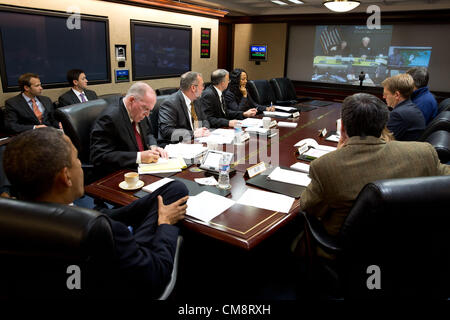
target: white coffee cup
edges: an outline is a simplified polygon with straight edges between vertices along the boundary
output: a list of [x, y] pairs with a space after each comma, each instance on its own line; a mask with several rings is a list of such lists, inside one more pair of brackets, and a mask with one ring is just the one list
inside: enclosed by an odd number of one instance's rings
[[124, 179], [127, 184], [128, 187], [130, 188], [135, 187], [139, 180], [139, 174], [135, 172], [128, 172], [124, 174]]
[[339, 135], [341, 134], [341, 119], [337, 119], [336, 122], [336, 129], [337, 127], [336, 131], [336, 134]]
[[271, 119], [270, 117], [263, 117], [263, 128], [266, 129], [270, 129]]

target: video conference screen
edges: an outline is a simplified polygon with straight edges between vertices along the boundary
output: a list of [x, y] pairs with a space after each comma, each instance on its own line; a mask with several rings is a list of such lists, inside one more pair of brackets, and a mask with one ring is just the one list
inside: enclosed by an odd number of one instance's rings
[[191, 28], [178, 26], [164, 25], [153, 23], [131, 21], [132, 45], [132, 52], [133, 80], [138, 80], [169, 77], [177, 77], [191, 69]]
[[3, 91], [19, 91], [18, 79], [21, 74], [29, 72], [38, 74], [43, 85], [51, 85], [48, 87], [58, 87], [67, 86], [66, 74], [69, 69], [78, 68], [85, 71], [90, 83], [101, 83], [110, 82], [110, 76], [108, 26], [107, 18], [87, 18], [81, 16], [79, 28], [69, 28], [67, 22], [69, 15], [67, 14], [18, 10], [11, 11], [0, 7], [1, 58], [1, 70]]
[[408, 68], [416, 66], [428, 67], [431, 55], [431, 47], [391, 46], [393, 25], [384, 25], [379, 29], [370, 30], [365, 26], [316, 26], [312, 81], [344, 84], [359, 85], [359, 75], [364, 72], [364, 86], [379, 86], [385, 78], [400, 73], [404, 73]]

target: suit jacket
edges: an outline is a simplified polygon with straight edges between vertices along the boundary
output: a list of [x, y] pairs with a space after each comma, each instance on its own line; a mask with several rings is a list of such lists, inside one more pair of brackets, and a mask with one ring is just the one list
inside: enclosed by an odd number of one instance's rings
[[241, 96], [241, 98], [237, 97], [234, 93], [227, 89], [227, 90], [224, 91], [224, 96], [225, 102], [229, 110], [242, 111], [247, 111], [248, 109], [255, 108], [257, 109], [259, 113], [260, 113], [266, 110], [266, 106], [260, 105], [255, 102], [251, 97], [248, 91], [247, 92], [247, 97], [245, 97]]
[[420, 109], [409, 99], [407, 99], [398, 104], [391, 112], [388, 120], [387, 127], [394, 135], [396, 140], [401, 141], [417, 141], [425, 130], [425, 120], [423, 115]]
[[[115, 104], [109, 105], [99, 116], [96, 120], [91, 131], [90, 144], [90, 155], [91, 161], [95, 167], [95, 171], [99, 174], [105, 174], [113, 172], [123, 168], [136, 168], [137, 151], [139, 151], [134, 132], [122, 98]], [[152, 135], [152, 128], [149, 120], [146, 116], [139, 124], [141, 138], [143, 139], [143, 145], [145, 150], [150, 145], [157, 145], [156, 138]]]
[[367, 183], [382, 179], [445, 175], [450, 175], [450, 166], [441, 164], [436, 152], [430, 144], [419, 142], [401, 142], [395, 141], [387, 143], [382, 139], [369, 136], [364, 139], [360, 137], [351, 137], [343, 148], [329, 153], [311, 162], [309, 174], [311, 182], [301, 195], [300, 202], [301, 209], [320, 218], [329, 234], [334, 235], [338, 233], [358, 194]]
[[213, 85], [212, 85], [203, 91], [200, 101], [204, 112], [211, 127], [213, 128], [228, 127], [229, 120], [236, 119], [240, 120], [244, 118], [242, 111], [229, 110], [226, 105], [225, 100], [224, 101], [225, 107], [223, 111], [219, 95]]
[[[33, 125], [41, 125], [30, 106], [20, 92], [20, 94], [5, 101], [5, 113], [4, 117], [5, 130], [9, 133], [16, 134], [33, 129]], [[37, 96], [38, 100], [42, 103], [44, 110], [42, 120], [42, 124], [54, 127], [59, 129], [59, 123], [55, 119], [53, 113], [54, 109], [52, 101], [47, 96]]]
[[[159, 132], [158, 139], [167, 140], [175, 142], [179, 142], [181, 138], [189, 140], [193, 138], [193, 133], [190, 122], [190, 116], [181, 90], [178, 91], [170, 95], [161, 105], [159, 111], [158, 122]], [[198, 119], [203, 122], [199, 125], [202, 127], [209, 127], [209, 124], [203, 111], [201, 105], [198, 101], [194, 101], [194, 106]]]
[[[81, 103], [77, 96], [73, 91], [71, 88], [70, 90], [61, 95], [58, 100], [59, 104], [59, 107], [61, 107], [74, 104]], [[94, 91], [85, 89], [84, 92], [88, 100], [94, 100], [98, 99], [97, 95]]]

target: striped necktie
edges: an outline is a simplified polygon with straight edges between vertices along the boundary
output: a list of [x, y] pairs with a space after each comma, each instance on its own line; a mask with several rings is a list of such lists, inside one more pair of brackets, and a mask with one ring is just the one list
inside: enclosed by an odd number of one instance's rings
[[139, 151], [144, 151], [144, 147], [143, 145], [141, 136], [138, 131], [136, 127], [136, 123], [133, 121], [132, 123], [133, 129], [135, 136]]
[[198, 118], [194, 107], [194, 103], [192, 101], [190, 105], [191, 107], [191, 112], [193, 128], [194, 130], [198, 129]]
[[39, 108], [37, 104], [35, 99], [33, 98], [31, 99], [32, 103], [33, 111], [35, 115], [41, 124], [42, 124], [42, 113]]

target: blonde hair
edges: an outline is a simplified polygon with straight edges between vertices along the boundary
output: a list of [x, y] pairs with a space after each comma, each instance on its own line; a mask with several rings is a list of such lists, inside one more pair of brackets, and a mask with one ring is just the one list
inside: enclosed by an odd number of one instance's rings
[[399, 74], [398, 75], [385, 79], [381, 84], [384, 88], [388, 89], [391, 93], [396, 93], [394, 92], [398, 91], [402, 97], [407, 99], [410, 97], [414, 90], [414, 81], [410, 74]]

